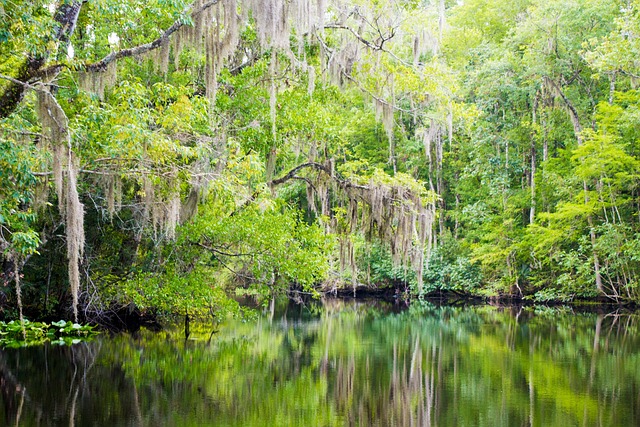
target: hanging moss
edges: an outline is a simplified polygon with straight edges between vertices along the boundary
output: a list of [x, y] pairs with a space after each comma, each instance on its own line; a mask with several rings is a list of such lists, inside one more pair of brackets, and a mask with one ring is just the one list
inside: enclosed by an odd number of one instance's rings
[[20, 324], [22, 328], [23, 337], [25, 333], [24, 325], [25, 323], [23, 315], [23, 311], [22, 296], [20, 280], [19, 261], [17, 255], [13, 255], [12, 259], [14, 270], [13, 272], [15, 285], [16, 297], [17, 304], [19, 312], [19, 316]]
[[84, 250], [85, 235], [84, 232], [84, 205], [80, 202], [77, 190], [77, 168], [74, 163], [72, 156], [69, 155], [67, 184], [68, 188], [66, 224], [67, 254], [69, 262], [68, 267], [70, 284], [73, 302], [72, 304], [74, 319], [77, 323], [78, 317], [79, 290], [80, 286], [79, 266]]
[[274, 49], [289, 50], [289, 34], [290, 36], [288, 17], [288, 3], [280, 0], [249, 0], [248, 2], [253, 16], [256, 22], [256, 28], [259, 42], [263, 49]]
[[74, 317], [77, 322], [80, 280], [79, 269], [79, 264], [84, 248], [84, 208], [79, 199], [77, 188], [77, 166], [72, 149], [72, 142], [68, 127], [68, 120], [64, 112], [51, 93], [42, 89], [38, 94], [38, 113], [43, 129], [43, 133], [49, 141], [53, 156], [53, 172], [60, 213], [65, 220], [65, 230], [67, 241], [68, 272], [72, 298], [72, 305]]

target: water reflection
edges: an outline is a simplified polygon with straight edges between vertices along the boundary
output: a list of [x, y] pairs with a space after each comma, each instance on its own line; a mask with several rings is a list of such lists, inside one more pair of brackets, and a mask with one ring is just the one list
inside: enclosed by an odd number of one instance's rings
[[332, 300], [322, 305], [288, 306], [254, 322], [234, 322], [221, 326], [213, 336], [208, 326], [191, 324], [191, 340], [185, 341], [180, 331], [104, 337], [71, 347], [50, 346], [0, 351], [0, 389], [3, 403], [0, 421], [6, 425], [43, 426], [112, 426], [287, 426], [377, 425], [382, 426], [614, 426], [636, 425], [640, 415], [640, 340], [638, 315], [625, 313], [579, 313], [568, 309], [528, 308], [412, 306], [403, 312], [379, 303], [357, 303]]

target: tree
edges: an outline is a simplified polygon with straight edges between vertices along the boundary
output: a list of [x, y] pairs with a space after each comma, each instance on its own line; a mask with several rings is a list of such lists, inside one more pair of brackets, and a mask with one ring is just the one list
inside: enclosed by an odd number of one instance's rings
[[[353, 9], [350, 13], [358, 22], [371, 22], [372, 33], [348, 32], [350, 39], [341, 44], [323, 39], [325, 30], [345, 30], [323, 20], [327, 17], [338, 18], [345, 10], [304, 1], [289, 3], [274, 1], [270, 3], [215, 1], [145, 3], [65, 2], [54, 9], [38, 4], [6, 8], [2, 71], [13, 69], [12, 64], [21, 64], [17, 72], [2, 74], [5, 81], [0, 108], [6, 124], [15, 123], [21, 133], [27, 122], [34, 135], [24, 141], [25, 148], [38, 141], [32, 158], [42, 158], [35, 172], [42, 190], [53, 184], [58, 208], [48, 207], [54, 222], [43, 219], [45, 232], [51, 233], [60, 223], [64, 224], [74, 318], [79, 315], [81, 267], [90, 272], [89, 262], [99, 251], [84, 257], [86, 214], [97, 218], [99, 224], [118, 224], [133, 243], [135, 257], [129, 268], [140, 268], [140, 262], [152, 262], [143, 269], [164, 272], [162, 248], [178, 236], [180, 224], [188, 221], [198, 209], [210, 209], [198, 202], [221, 184], [237, 192], [228, 204], [238, 203], [243, 193], [250, 195], [259, 188], [256, 179], [277, 184], [272, 176], [287, 167], [295, 169], [297, 160], [290, 157], [290, 147], [302, 138], [321, 139], [295, 120], [282, 117], [278, 103], [285, 99], [292, 109], [313, 105], [315, 61], [321, 68], [333, 60], [317, 55], [355, 43], [397, 57], [382, 45], [395, 36], [398, 21], [390, 21], [385, 29], [378, 19], [384, 11], [373, 8]], [[302, 148], [313, 164], [316, 155], [319, 175], [307, 178], [310, 207], [316, 194], [323, 200], [334, 198], [319, 184], [326, 181], [331, 186], [324, 188], [344, 193], [326, 206], [326, 230], [336, 230], [333, 208], [353, 204], [352, 217], [343, 219], [355, 233], [356, 210], [377, 204], [374, 213], [398, 196], [402, 202], [400, 211], [393, 206], [370, 227], [390, 243], [399, 261], [422, 260], [430, 227], [424, 220], [430, 214], [421, 197], [430, 197], [418, 183], [404, 176], [391, 181], [378, 171], [374, 178], [364, 177], [337, 178], [331, 166], [345, 147], [335, 144]], [[228, 174], [235, 137], [239, 139], [248, 157], [255, 149], [265, 157], [264, 178], [251, 177], [243, 183]], [[245, 103], [253, 88], [233, 86], [244, 81], [263, 81], [255, 87], [257, 96], [267, 96], [269, 108], [260, 118], [239, 115], [244, 107], [255, 109], [256, 104]], [[306, 96], [297, 88], [288, 89], [291, 79], [307, 79]], [[342, 78], [351, 79], [360, 90], [369, 93], [352, 75], [342, 70]], [[89, 287], [96, 284], [90, 274], [84, 292], [86, 314]], [[108, 247], [97, 240], [87, 241], [89, 250]], [[296, 36], [297, 53], [289, 39], [290, 33]], [[407, 221], [403, 234], [395, 220]], [[32, 239], [30, 253], [38, 249], [38, 241]], [[386, 129], [392, 144], [393, 122]], [[9, 232], [20, 238], [17, 224]], [[414, 261], [414, 268], [421, 270], [423, 262]], [[286, 223], [287, 214], [273, 221]], [[247, 197], [246, 203], [255, 204], [255, 197]], [[41, 235], [43, 243], [54, 236]], [[303, 22], [292, 18], [307, 15]], [[278, 235], [287, 236], [286, 226]], [[101, 239], [92, 231], [90, 239]], [[383, 38], [370, 42], [376, 34]], [[38, 225], [32, 224], [32, 236]]]
[[[70, 302], [76, 315], [95, 313], [149, 291], [143, 284], [148, 277], [157, 289], [166, 273], [178, 287], [206, 290], [198, 281], [210, 274], [227, 283], [250, 283], [256, 293], [280, 292], [293, 282], [313, 292], [323, 280], [354, 289], [371, 278], [370, 262], [379, 265], [383, 283], [412, 283], [415, 295], [436, 289], [527, 297], [606, 295], [634, 299], [635, 268], [623, 267], [616, 259], [631, 260], [636, 231], [634, 198], [637, 194], [635, 127], [635, 26], [638, 5], [631, 1], [622, 11], [614, 1], [558, 2], [359, 2], [221, 0], [96, 2], [5, 4], [0, 32], [0, 128], [8, 145], [3, 157], [3, 203], [0, 208], [5, 281], [21, 278], [15, 271], [25, 270], [24, 290], [30, 298], [46, 290], [36, 273], [52, 273], [59, 247], [66, 247]], [[290, 253], [265, 243], [266, 235], [275, 242], [293, 241]], [[292, 266], [307, 259], [310, 271], [295, 271]], [[450, 277], [463, 277], [464, 287], [451, 286]], [[234, 280], [223, 280], [222, 271], [233, 271]], [[468, 279], [479, 270], [484, 281]], [[242, 234], [255, 225], [255, 235]]]

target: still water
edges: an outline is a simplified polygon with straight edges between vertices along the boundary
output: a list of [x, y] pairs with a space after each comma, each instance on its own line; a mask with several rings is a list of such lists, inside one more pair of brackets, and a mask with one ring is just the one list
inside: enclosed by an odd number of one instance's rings
[[273, 316], [266, 315], [251, 321], [232, 321], [212, 329], [202, 324], [186, 342], [180, 332], [145, 332], [107, 336], [69, 347], [48, 346], [0, 351], [1, 425], [40, 426], [371, 426], [640, 426], [640, 316], [627, 313], [580, 313], [567, 308], [442, 307], [426, 304], [402, 310], [379, 303], [332, 301], [304, 306], [288, 305]]

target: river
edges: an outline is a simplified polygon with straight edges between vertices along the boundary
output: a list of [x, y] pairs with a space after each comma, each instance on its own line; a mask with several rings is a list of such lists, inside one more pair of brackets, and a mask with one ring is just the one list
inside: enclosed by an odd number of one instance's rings
[[459, 426], [637, 426], [640, 421], [640, 315], [620, 312], [606, 313], [581, 312], [571, 308], [471, 306], [453, 307], [422, 303], [403, 309], [377, 301], [328, 301], [303, 305], [288, 304], [250, 320], [233, 320], [220, 325], [192, 324], [188, 341], [179, 328], [158, 332], [142, 330], [135, 333], [103, 334], [96, 339], [69, 347], [52, 345], [0, 350], [1, 424], [27, 426]]

